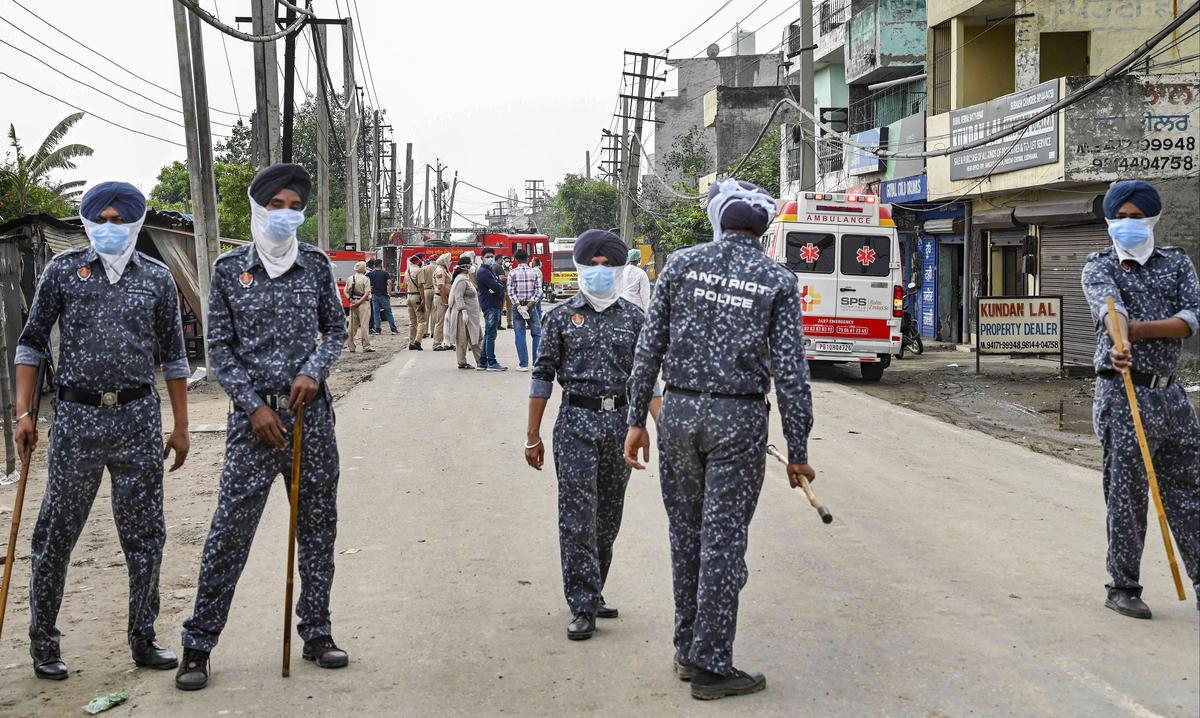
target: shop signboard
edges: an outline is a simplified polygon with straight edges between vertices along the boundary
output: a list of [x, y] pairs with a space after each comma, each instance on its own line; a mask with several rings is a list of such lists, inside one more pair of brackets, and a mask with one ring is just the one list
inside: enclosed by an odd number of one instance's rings
[[917, 319], [921, 336], [928, 338], [936, 338], [938, 323], [937, 310], [937, 295], [938, 241], [936, 236], [922, 235], [918, 241], [917, 247], [920, 254], [920, 287], [916, 297], [915, 309], [917, 313]]
[[[883, 166], [878, 155], [850, 145], [846, 145], [847, 158], [846, 163], [847, 174], [852, 176], [872, 173], [881, 171]], [[858, 144], [871, 147], [887, 147], [887, 128], [874, 128], [850, 135], [850, 140]]]
[[[950, 154], [950, 178], [954, 181], [964, 180], [1036, 166], [1055, 163], [1060, 159], [1058, 113], [1053, 113], [1023, 130], [978, 147]], [[1054, 79], [1027, 90], [1013, 93], [950, 113], [951, 150], [1014, 126], [1056, 103], [1059, 98], [1059, 80]]]
[[1041, 296], [1015, 297], [994, 296], [978, 298], [976, 306], [977, 335], [976, 346], [976, 372], [979, 373], [979, 354], [1059, 354], [1061, 372], [1064, 346], [1063, 341], [1062, 298], [1059, 294]]
[[927, 197], [927, 178], [925, 174], [914, 176], [880, 182], [880, 202], [887, 204], [911, 202], [924, 202]]

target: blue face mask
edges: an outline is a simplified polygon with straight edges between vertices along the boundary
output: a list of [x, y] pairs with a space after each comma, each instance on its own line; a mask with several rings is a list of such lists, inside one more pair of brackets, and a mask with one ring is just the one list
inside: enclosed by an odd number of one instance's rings
[[492, 257], [487, 257], [482, 260], [484, 265], [491, 266], [495, 264], [495, 259]]
[[95, 250], [100, 254], [119, 255], [126, 249], [130, 240], [130, 230], [128, 225], [105, 222], [94, 226], [91, 230], [89, 235]]
[[305, 216], [303, 212], [290, 209], [278, 209], [269, 211], [267, 215], [267, 222], [264, 234], [269, 239], [281, 242], [290, 238], [305, 221]]
[[1135, 249], [1152, 237], [1152, 231], [1146, 219], [1142, 218], [1125, 218], [1108, 220], [1108, 232], [1114, 243], [1125, 249]]
[[604, 296], [611, 292], [616, 282], [616, 268], [605, 265], [591, 265], [581, 269], [579, 275], [580, 281], [589, 292], [595, 295]]

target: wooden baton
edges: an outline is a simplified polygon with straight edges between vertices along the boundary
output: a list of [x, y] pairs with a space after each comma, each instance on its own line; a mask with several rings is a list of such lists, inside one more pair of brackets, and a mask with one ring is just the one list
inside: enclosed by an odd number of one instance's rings
[[[800, 475], [800, 487], [805, 494], [811, 506], [816, 509], [823, 523], [827, 524], [832, 523], [833, 517], [827, 508], [822, 504], [813, 491], [806, 477]], [[786, 466], [788, 463], [784, 456], [779, 452], [775, 446], [769, 444], [766, 449], [767, 453], [769, 454]]]
[[[0, 636], [2, 636], [7, 603], [12, 575], [13, 564], [15, 559], [15, 550], [22, 513], [32, 455], [32, 451], [21, 458], [21, 469], [12, 511], [11, 524], [6, 552], [2, 582], [0, 582]], [[30, 415], [36, 433], [42, 385], [45, 380], [48, 359], [44, 359], [40, 364], [31, 402]]]
[[[1158, 520], [1170, 568], [1179, 600], [1186, 600], [1179, 568], [1176, 561], [1170, 531], [1165, 515], [1157, 480], [1136, 397], [1136, 393], [1131, 374], [1127, 370], [1121, 372], [1135, 430]], [[1117, 329], [1117, 316], [1114, 297], [1108, 295], [1107, 300], [1108, 317], [1110, 321], [1106, 323], [1109, 335], [1117, 351], [1125, 353], [1124, 341]]]
[[295, 410], [292, 431], [292, 459], [290, 491], [289, 495], [290, 507], [288, 538], [288, 552], [285, 597], [282, 668], [281, 675], [286, 679], [290, 674], [291, 632], [296, 540], [300, 483], [300, 474], [302, 443], [302, 430], [304, 411], [304, 405], [300, 404]]

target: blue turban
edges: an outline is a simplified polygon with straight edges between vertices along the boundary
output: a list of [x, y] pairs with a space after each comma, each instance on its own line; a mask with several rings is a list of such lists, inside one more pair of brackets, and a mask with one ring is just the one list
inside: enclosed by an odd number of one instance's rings
[[142, 218], [146, 211], [146, 200], [143, 194], [130, 183], [117, 181], [108, 181], [96, 185], [89, 189], [81, 200], [80, 209], [81, 216], [93, 222], [101, 222], [101, 213], [110, 206], [119, 212], [123, 221], [127, 223], [132, 223]]
[[596, 256], [603, 256], [607, 258], [609, 266], [621, 266], [627, 264], [627, 255], [628, 249], [616, 234], [607, 230], [591, 229], [581, 233], [574, 244], [573, 257], [576, 263], [582, 265], [590, 265]]
[[1125, 203], [1130, 202], [1140, 209], [1147, 217], [1157, 216], [1161, 213], [1162, 204], [1158, 191], [1150, 183], [1140, 180], [1127, 180], [1114, 183], [1107, 192], [1103, 201], [1103, 208], [1106, 218], [1114, 219], [1118, 211]]
[[279, 192], [285, 189], [291, 189], [299, 195], [301, 204], [306, 206], [311, 189], [311, 178], [309, 173], [302, 165], [291, 163], [279, 163], [263, 169], [255, 177], [251, 183], [248, 192], [251, 198], [261, 206], [266, 207]]

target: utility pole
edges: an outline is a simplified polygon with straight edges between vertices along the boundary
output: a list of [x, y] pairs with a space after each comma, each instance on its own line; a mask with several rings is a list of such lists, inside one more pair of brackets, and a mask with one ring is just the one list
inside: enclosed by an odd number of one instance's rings
[[[634, 124], [632, 136], [627, 138], [628, 145], [624, 150], [626, 155], [620, 193], [620, 236], [626, 246], [633, 247], [633, 223], [634, 198], [637, 194], [640, 168], [641, 141], [647, 101], [655, 102], [661, 100], [647, 96], [647, 84], [659, 81], [658, 76], [649, 74], [649, 64], [651, 59], [666, 61], [666, 57], [626, 51], [624, 55], [638, 58], [638, 70], [630, 75], [637, 78], [637, 95], [621, 95], [622, 99], [634, 101]], [[652, 85], [648, 91], [654, 91]], [[624, 117], [626, 123], [630, 118]]]
[[355, 54], [353, 24], [347, 17], [342, 27], [343, 33], [344, 97], [348, 99], [348, 105], [345, 115], [345, 156], [346, 224], [345, 243], [357, 249], [361, 247], [360, 240], [360, 212], [358, 148], [357, 144], [360, 127], [356, 94], [354, 59]]
[[591, 179], [591, 162], [590, 155], [591, 153], [590, 150], [585, 151], [585, 177], [589, 182]]
[[[257, 121], [256, 143], [259, 166], [264, 167], [279, 162], [281, 158], [279, 114], [279, 93], [277, 59], [274, 41], [268, 43], [260, 42], [253, 43]], [[253, 30], [255, 34], [265, 35], [275, 33], [275, 12], [276, 4], [274, 0], [251, 0]]]
[[380, 114], [377, 108], [373, 113], [373, 120], [371, 158], [370, 204], [369, 213], [369, 235], [364, 242], [363, 249], [371, 249], [376, 242], [379, 226], [380, 204], [380, 185], [379, 181], [380, 163], [380, 147], [381, 139]]
[[801, 150], [801, 191], [815, 189], [815, 154], [816, 140], [813, 123], [811, 119], [815, 103], [813, 84], [814, 80], [812, 0], [800, 0], [801, 14], [800, 20], [801, 30], [801, 104], [806, 112], [801, 114], [800, 122], [803, 139]]
[[439, 157], [436, 161], [436, 178], [435, 201], [436, 210], [435, 213], [435, 227], [439, 230], [445, 225], [444, 206], [444, 197], [443, 172], [444, 168]]
[[430, 226], [430, 163], [426, 162], [425, 167], [425, 222], [421, 223], [427, 227]]
[[[193, 209], [194, 242], [198, 280], [199, 310], [202, 328], [207, 329], [209, 287], [211, 280], [211, 266], [217, 255], [209, 249], [215, 246], [219, 231], [216, 223], [215, 182], [212, 172], [212, 153], [202, 46], [199, 41], [200, 37], [199, 19], [178, 3], [173, 3], [177, 50], [177, 56], [184, 118], [187, 162]], [[204, 365], [209, 366], [207, 342], [204, 346]], [[205, 206], [211, 196], [212, 206]]]
[[454, 222], [453, 217], [453, 211], [458, 181], [458, 171], [456, 170], [454, 174], [453, 183], [451, 189], [450, 197], [447, 214], [447, 224], [452, 226]]
[[[326, 73], [318, 66], [317, 77], [317, 127], [316, 146], [318, 167], [317, 172], [318, 200], [317, 205], [318, 247], [323, 250], [330, 250], [330, 188], [329, 147], [328, 136], [331, 131], [332, 119], [328, 114], [329, 102], [329, 89], [326, 80]], [[327, 55], [325, 24], [313, 24], [312, 29], [318, 63], [323, 62]]]
[[[406, 153], [403, 196], [403, 226], [409, 227], [413, 226], [414, 220], [413, 193], [414, 176], [413, 159], [413, 144], [410, 142], [406, 144]], [[402, 234], [405, 243], [409, 239]]]
[[390, 226], [397, 226], [401, 218], [400, 214], [397, 210], [398, 206], [397, 183], [398, 183], [397, 168], [397, 142], [390, 142], [390, 178], [389, 201], [389, 222]]
[[[284, 78], [283, 121], [281, 151], [281, 162], [293, 162], [294, 91], [295, 79], [295, 61], [297, 33], [291, 33], [284, 38]], [[296, 12], [290, 6], [286, 8], [284, 27], [289, 27], [296, 21]], [[271, 13], [274, 18], [275, 11], [273, 7]]]

